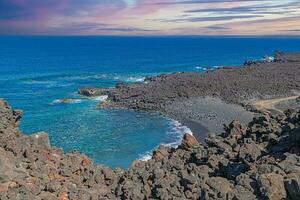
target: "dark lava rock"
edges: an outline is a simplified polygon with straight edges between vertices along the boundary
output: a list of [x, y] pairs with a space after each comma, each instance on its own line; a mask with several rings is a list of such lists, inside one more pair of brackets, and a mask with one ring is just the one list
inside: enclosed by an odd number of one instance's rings
[[[247, 125], [234, 121], [225, 127], [224, 133], [218, 135], [210, 134], [206, 145], [200, 144], [192, 135], [186, 134], [181, 145], [177, 148], [161, 147], [154, 151], [152, 159], [145, 161], [135, 161], [128, 170], [117, 169], [113, 170], [104, 166], [94, 165], [92, 160], [86, 156], [75, 152], [64, 154], [62, 150], [51, 147], [47, 133], [42, 132], [28, 136], [24, 135], [18, 128], [21, 117], [21, 111], [13, 111], [5, 101], [0, 100], [0, 199], [58, 199], [62, 200], [93, 199], [193, 199], [241, 199], [269, 199], [273, 200], [286, 199], [300, 199], [300, 158], [297, 151], [300, 147], [299, 141], [300, 111], [290, 110], [280, 117], [276, 115], [259, 113], [257, 117]], [[274, 142], [275, 138], [279, 142]]]
[[189, 134], [185, 134], [183, 137], [183, 140], [181, 145], [180, 146], [181, 148], [188, 149], [193, 147], [199, 144], [199, 143], [195, 137], [193, 135]]
[[249, 99], [258, 98], [278, 97], [292, 95], [294, 91], [300, 91], [300, 53], [290, 54], [279, 53], [275, 58], [274, 62], [261, 62], [257, 63], [247, 62], [246, 67], [222, 68], [208, 71], [205, 73], [176, 73], [156, 76], [147, 78], [144, 83], [138, 83], [126, 85], [122, 83], [117, 84], [115, 88], [110, 89], [90, 88], [80, 89], [79, 93], [87, 96], [108, 95], [108, 99], [113, 106], [138, 110], [157, 111], [164, 113], [164, 108], [168, 105], [175, 101], [185, 100], [195, 97], [218, 97], [226, 102], [242, 104]]
[[263, 196], [267, 197], [267, 199], [272, 199], [276, 200], [276, 199], [280, 200], [282, 199], [286, 199], [287, 195], [284, 186], [283, 176], [282, 176], [278, 174], [270, 173], [268, 174], [264, 174], [260, 175], [259, 179], [259, 183]]
[[290, 198], [294, 200], [299, 199], [300, 199], [300, 174], [299, 172], [297, 173], [293, 173], [289, 174], [285, 177], [284, 184], [288, 194], [289, 194]]
[[108, 95], [110, 91], [110, 89], [93, 88], [92, 88], [81, 88], [81, 90], [80, 88], [78, 92], [81, 96], [82, 95], [90, 97], [100, 96], [104, 95]]

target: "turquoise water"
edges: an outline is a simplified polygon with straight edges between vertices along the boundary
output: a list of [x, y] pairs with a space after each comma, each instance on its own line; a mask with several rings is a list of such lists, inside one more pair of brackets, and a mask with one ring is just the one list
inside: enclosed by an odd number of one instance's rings
[[[225, 65], [241, 65], [245, 59], [257, 59], [266, 54], [272, 54], [274, 50], [293, 51], [299, 51], [300, 39], [296, 38], [233, 38], [169, 37], [0, 37], [0, 97], [7, 99], [13, 107], [24, 110], [25, 114], [21, 126], [22, 130], [27, 134], [43, 130], [49, 133], [52, 145], [63, 148], [66, 152], [74, 149], [89, 156], [99, 163], [114, 167], [120, 167], [127, 168], [133, 160], [146, 158], [149, 153], [160, 144], [175, 145], [179, 143], [183, 133], [189, 130], [174, 121], [155, 114], [111, 109], [99, 109], [97, 106], [102, 99], [89, 99], [81, 97], [77, 93], [78, 88], [88, 86], [111, 87], [120, 81], [129, 83], [142, 80], [147, 76], [178, 71], [195, 71], [202, 72], [208, 68]], [[61, 104], [57, 101], [63, 98], [71, 98], [75, 101], [69, 104]]]

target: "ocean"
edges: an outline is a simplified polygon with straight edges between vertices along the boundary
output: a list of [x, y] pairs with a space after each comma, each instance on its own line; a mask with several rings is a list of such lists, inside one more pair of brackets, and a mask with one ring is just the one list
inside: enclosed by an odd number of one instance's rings
[[[1, 36], [0, 41], [0, 98], [4, 98], [16, 109], [22, 109], [25, 113], [21, 125], [21, 130], [26, 134], [30, 134], [40, 131], [48, 132], [52, 145], [63, 149], [67, 152], [73, 150], [86, 154], [98, 164], [103, 164], [114, 168], [117, 167], [128, 168], [135, 159], [147, 159], [155, 148], [162, 144], [171, 146], [175, 146], [179, 144], [184, 133], [189, 131], [188, 127], [183, 126], [177, 122], [154, 113], [137, 112], [125, 110], [111, 109], [99, 109], [99, 104], [105, 97], [91, 98], [84, 98], [77, 94], [78, 88], [91, 86], [104, 87], [112, 87], [119, 82], [131, 83], [143, 81], [145, 77], [166, 73], [195, 71], [193, 72], [201, 72], [222, 66], [241, 65], [247, 59], [259, 59], [265, 55], [272, 55], [275, 50], [279, 50], [288, 52], [299, 51], [300, 45], [300, 38], [210, 37], [58, 37], [33, 37]], [[69, 98], [73, 99], [72, 103], [61, 104], [60, 99]]]

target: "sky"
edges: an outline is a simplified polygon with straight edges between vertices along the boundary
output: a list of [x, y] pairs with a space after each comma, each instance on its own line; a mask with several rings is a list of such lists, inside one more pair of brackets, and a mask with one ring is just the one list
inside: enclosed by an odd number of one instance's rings
[[300, 0], [0, 0], [0, 35], [300, 35]]

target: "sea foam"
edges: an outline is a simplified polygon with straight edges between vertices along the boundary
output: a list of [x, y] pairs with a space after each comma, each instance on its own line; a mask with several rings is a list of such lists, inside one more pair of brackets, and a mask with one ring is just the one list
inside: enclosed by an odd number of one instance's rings
[[145, 77], [130, 77], [126, 79], [125, 78], [126, 82], [144, 82], [145, 81]]
[[92, 97], [91, 99], [95, 100], [96, 101], [103, 102], [107, 100], [108, 99], [108, 95], [102, 95], [100, 96]]
[[80, 103], [83, 101], [80, 99], [57, 99], [53, 100], [50, 104], [50, 105], [61, 104], [75, 104]]
[[191, 129], [186, 126], [183, 126], [180, 122], [176, 120], [170, 119], [170, 122], [171, 130], [167, 132], [167, 135], [172, 136], [174, 138], [174, 142], [168, 143], [163, 145], [172, 147], [176, 148], [177, 146], [181, 144], [183, 136], [187, 133], [188, 134], [193, 135]]
[[122, 77], [124, 76], [118, 76], [118, 75], [113, 78], [115, 80], [127, 82], [131, 83], [138, 82], [143, 82], [145, 81], [145, 77], [141, 76], [126, 76]]
[[205, 67], [202, 67], [198, 66], [194, 68], [196, 68], [196, 69], [205, 71], [209, 70]]
[[[184, 126], [178, 121], [171, 119], [170, 118], [169, 126], [170, 124], [170, 129], [171, 130], [167, 131], [167, 135], [171, 138], [172, 138], [172, 142], [164, 143], [159, 144], [161, 145], [175, 148], [177, 147], [181, 144], [184, 134], [188, 134], [193, 135], [191, 129], [186, 126]], [[151, 160], [153, 151], [159, 147], [158, 145], [157, 147], [156, 147], [150, 151], [145, 152], [144, 154], [140, 154], [138, 158], [138, 160], [143, 161]]]

